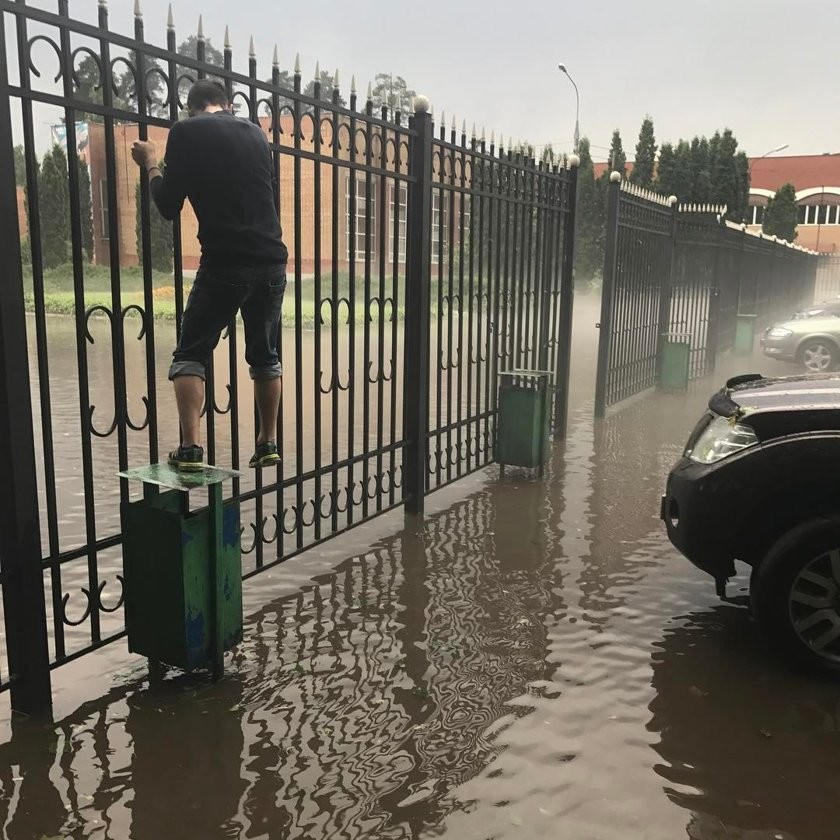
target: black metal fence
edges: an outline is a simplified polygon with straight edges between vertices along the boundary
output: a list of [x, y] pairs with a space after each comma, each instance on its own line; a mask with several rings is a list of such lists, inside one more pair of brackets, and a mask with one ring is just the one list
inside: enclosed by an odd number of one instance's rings
[[[111, 32], [104, 3], [91, 23], [70, 19], [67, 0], [57, 0], [57, 14], [18, 0], [0, 0], [0, 201], [2, 233], [0, 296], [0, 467], [11, 497], [0, 513], [0, 563], [8, 669], [0, 669], [0, 690], [11, 688], [13, 707], [29, 712], [50, 704], [50, 670], [123, 637], [119, 506], [138, 492], [114, 474], [130, 465], [153, 461], [177, 441], [177, 413], [165, 376], [190, 282], [194, 232], [188, 210], [169, 230], [157, 219], [147, 185], [128, 158], [133, 138], [165, 142], [167, 128], [181, 116], [189, 82], [208, 75], [223, 82], [240, 114], [263, 126], [270, 143], [280, 186], [280, 215], [291, 257], [280, 352], [284, 368], [284, 398], [278, 432], [284, 460], [275, 472], [246, 474], [232, 485], [242, 507], [244, 574], [250, 577], [396, 506], [421, 512], [425, 494], [493, 461], [497, 373], [512, 367], [540, 367], [554, 371], [557, 387], [554, 434], [564, 434], [571, 331], [572, 264], [576, 171], [442, 127], [437, 133], [421, 101], [411, 117], [358, 100], [353, 84], [345, 106], [336, 80], [330, 99], [323, 99], [319, 80], [305, 96], [298, 68], [285, 87], [276, 54], [269, 74], [250, 50], [247, 73], [237, 72], [226, 37], [222, 66], [206, 62], [207, 43], [199, 26], [194, 57], [179, 47], [170, 17], [164, 48], [148, 42], [139, 8], [132, 38]], [[241, 327], [234, 321], [224, 336], [208, 375], [204, 418], [208, 461], [239, 467], [254, 445], [255, 413], [242, 359]], [[42, 126], [52, 120], [66, 155], [67, 264], [48, 265], [51, 230]], [[16, 186], [14, 148], [22, 145], [23, 183]]]
[[695, 378], [713, 372], [717, 353], [733, 348], [738, 314], [754, 315], [760, 323], [778, 314], [789, 314], [813, 299], [818, 256], [793, 244], [751, 232], [724, 219], [726, 207], [678, 205], [676, 200], [636, 187], [613, 174], [608, 197], [608, 217], [595, 404], [596, 416], [603, 417], [607, 407], [658, 384], [665, 338], [671, 336], [690, 343], [689, 376]]
[[815, 301], [828, 301], [840, 298], [840, 254], [821, 254], [818, 261], [815, 297]]

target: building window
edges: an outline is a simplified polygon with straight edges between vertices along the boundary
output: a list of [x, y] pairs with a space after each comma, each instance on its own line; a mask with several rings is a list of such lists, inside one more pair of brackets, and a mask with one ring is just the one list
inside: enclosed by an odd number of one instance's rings
[[356, 261], [364, 261], [369, 247], [373, 253], [373, 237], [375, 230], [375, 195], [372, 184], [370, 220], [371, 228], [369, 241], [367, 223], [366, 175], [356, 175], [355, 214], [355, 243], [351, 234], [351, 212], [350, 177], [346, 182], [346, 226], [347, 258]]
[[821, 226], [826, 225], [835, 226], [840, 225], [840, 205], [828, 204], [824, 205], [798, 205], [798, 223], [801, 225]]
[[[465, 242], [465, 246], [469, 241], [469, 236], [471, 221], [471, 196], [462, 193], [461, 200], [461, 214], [463, 221], [463, 234]], [[460, 220], [458, 220], [458, 224], [460, 225]]]
[[446, 258], [446, 221], [447, 217], [446, 210], [446, 203], [448, 199], [443, 195], [441, 190], [433, 190], [432, 215], [432, 237], [431, 260], [432, 264], [437, 264]]
[[[391, 182], [390, 190], [389, 235], [389, 258], [393, 261], [395, 256], [399, 262], [406, 262], [407, 246], [407, 208], [408, 186], [404, 183], [395, 184]], [[396, 219], [397, 221], [396, 254], [395, 251], [394, 225]], [[397, 193], [399, 197], [395, 203]]]
[[762, 225], [766, 207], [761, 205], [754, 205], [750, 207], [750, 220], [749, 224], [756, 225]]
[[100, 236], [105, 239], [109, 239], [109, 220], [108, 197], [108, 187], [106, 179], [101, 179], [99, 183], [100, 213]]

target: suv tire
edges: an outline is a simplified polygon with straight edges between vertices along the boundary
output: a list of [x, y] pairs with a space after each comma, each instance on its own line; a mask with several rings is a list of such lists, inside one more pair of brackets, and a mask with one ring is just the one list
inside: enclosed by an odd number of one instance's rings
[[814, 518], [794, 528], [773, 545], [754, 574], [751, 585], [751, 604], [762, 631], [774, 649], [792, 664], [812, 670], [840, 673], [840, 516]]

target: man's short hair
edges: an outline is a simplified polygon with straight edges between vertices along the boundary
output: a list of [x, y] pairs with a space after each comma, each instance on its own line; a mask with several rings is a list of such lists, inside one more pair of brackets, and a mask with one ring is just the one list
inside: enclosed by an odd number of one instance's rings
[[218, 106], [224, 108], [228, 106], [229, 102], [225, 89], [217, 81], [202, 79], [194, 83], [189, 90], [187, 101], [187, 109], [193, 112], [199, 112], [204, 110], [209, 106]]

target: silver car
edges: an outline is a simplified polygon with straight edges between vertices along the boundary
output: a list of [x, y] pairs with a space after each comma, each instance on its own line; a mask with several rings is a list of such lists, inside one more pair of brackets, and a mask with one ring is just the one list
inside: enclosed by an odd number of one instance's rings
[[809, 372], [820, 373], [834, 370], [840, 363], [840, 303], [833, 302], [824, 304], [817, 304], [796, 314], [790, 319], [772, 326], [767, 329], [761, 339], [761, 346], [765, 355], [782, 361], [800, 364]]

